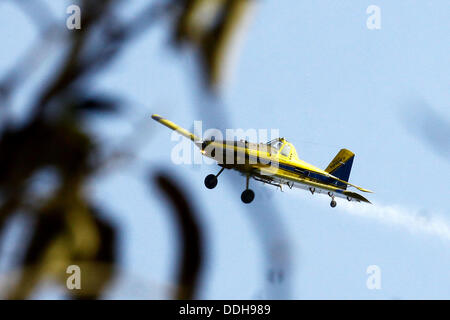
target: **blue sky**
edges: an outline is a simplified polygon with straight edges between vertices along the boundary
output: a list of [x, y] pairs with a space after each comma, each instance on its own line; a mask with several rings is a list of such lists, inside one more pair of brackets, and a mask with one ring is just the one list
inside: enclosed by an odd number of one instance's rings
[[[94, 119], [90, 126], [112, 146], [132, 132], [137, 121], [150, 120], [141, 128], [143, 144], [135, 163], [115, 173], [103, 177], [91, 186], [93, 198], [108, 209], [121, 232], [121, 277], [108, 296], [115, 298], [165, 298], [174, 278], [177, 239], [169, 210], [157, 189], [147, 186], [145, 166], [153, 166], [171, 171], [189, 191], [196, 203], [206, 235], [206, 259], [199, 298], [213, 299], [275, 297], [302, 299], [318, 298], [365, 299], [450, 298], [450, 240], [445, 232], [450, 225], [449, 198], [449, 159], [438, 154], [409, 127], [417, 103], [426, 103], [446, 121], [450, 118], [449, 61], [450, 43], [448, 37], [450, 8], [447, 1], [304, 1], [257, 1], [232, 79], [222, 93], [220, 106], [228, 111], [227, 124], [234, 128], [274, 128], [295, 145], [300, 158], [324, 168], [342, 146], [357, 154], [349, 181], [377, 192], [367, 197], [376, 204], [368, 210], [363, 204], [350, 207], [341, 200], [336, 209], [330, 209], [329, 198], [311, 195], [299, 190], [282, 193], [273, 188], [255, 186], [256, 201], [247, 207], [238, 199], [245, 182], [236, 172], [224, 172], [216, 189], [207, 191], [202, 183], [205, 175], [219, 171], [216, 166], [176, 165], [170, 163], [171, 150], [176, 143], [170, 141], [170, 131], [149, 119], [150, 113], [158, 113], [189, 129], [194, 120], [202, 120], [199, 110], [218, 106], [202, 99], [193, 80], [197, 77], [192, 54], [178, 53], [168, 47], [168, 21], [164, 21], [141, 38], [108, 70], [95, 82], [94, 87], [128, 97], [130, 104], [120, 118]], [[36, 32], [19, 10], [7, 3], [0, 4], [1, 23], [10, 27], [1, 29], [0, 67], [2, 71], [31, 44]], [[289, 269], [283, 283], [273, 284], [267, 282], [268, 264], [277, 267], [263, 252], [261, 241], [271, 244], [281, 241], [289, 259]], [[44, 65], [32, 81], [13, 99], [17, 106], [14, 113], [18, 118], [23, 112], [22, 105], [47, 73]], [[382, 270], [382, 290], [369, 290], [366, 286], [366, 267], [377, 264]], [[366, 8], [373, 3], [381, 8], [381, 30], [366, 29]], [[69, 1], [48, 1], [64, 27], [65, 8]], [[134, 0], [136, 11], [146, 1]], [[216, 119], [209, 122], [218, 125], [223, 122]], [[272, 227], [284, 230], [282, 236]], [[55, 49], [54, 62], [59, 57]]]

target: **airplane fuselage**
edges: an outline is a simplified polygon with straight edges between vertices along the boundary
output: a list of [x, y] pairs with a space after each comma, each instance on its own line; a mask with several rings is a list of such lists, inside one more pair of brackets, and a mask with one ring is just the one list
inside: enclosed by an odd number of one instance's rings
[[319, 168], [299, 159], [294, 146], [283, 138], [274, 139], [266, 143], [252, 143], [244, 140], [236, 141], [227, 141], [203, 140], [194, 134], [155, 113], [151, 118], [189, 139], [199, 148], [204, 156], [214, 159], [222, 169], [215, 175], [210, 173], [205, 179], [205, 186], [209, 189], [215, 188], [217, 184], [217, 178], [225, 168], [237, 170], [246, 177], [246, 188], [241, 195], [241, 200], [245, 203], [251, 203], [256, 195], [249, 187], [249, 179], [253, 178], [258, 181], [282, 188], [283, 185], [309, 190], [312, 194], [317, 193], [327, 193], [332, 199], [330, 206], [336, 207], [335, 196], [345, 198], [350, 201], [357, 201], [370, 202], [361, 195], [355, 192], [348, 191], [346, 187], [350, 186], [364, 192], [372, 192], [348, 182], [354, 157], [354, 153], [346, 149], [341, 149], [325, 170]]
[[356, 193], [349, 191], [341, 187], [339, 181], [332, 177], [327, 172], [296, 157], [280, 156], [278, 152], [265, 144], [258, 144], [245, 141], [205, 141], [201, 146], [201, 151], [203, 155], [216, 160], [219, 165], [225, 168], [237, 170], [244, 175], [251, 175], [259, 181], [281, 187], [285, 185], [291, 188], [299, 188], [310, 191], [312, 194], [317, 193], [326, 193], [332, 197], [336, 196], [350, 200], [369, 202], [366, 198]]

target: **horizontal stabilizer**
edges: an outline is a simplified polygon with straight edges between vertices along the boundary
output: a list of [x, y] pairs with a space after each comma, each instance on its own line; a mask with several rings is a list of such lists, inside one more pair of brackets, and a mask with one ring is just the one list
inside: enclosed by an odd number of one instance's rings
[[363, 192], [372, 193], [373, 193], [373, 191], [357, 186], [348, 182], [335, 177], [331, 175], [332, 178], [342, 183], [343, 184], [351, 186]]
[[344, 191], [344, 194], [348, 197], [355, 199], [358, 201], [366, 202], [367, 203], [372, 203], [360, 194], [348, 191]]

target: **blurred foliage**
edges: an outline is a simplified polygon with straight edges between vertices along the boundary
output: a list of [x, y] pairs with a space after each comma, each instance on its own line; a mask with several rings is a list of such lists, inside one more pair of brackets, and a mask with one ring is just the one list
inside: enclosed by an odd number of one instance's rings
[[429, 104], [421, 99], [416, 99], [418, 100], [408, 102], [403, 109], [402, 115], [403, 121], [410, 133], [417, 137], [436, 154], [440, 156], [447, 161], [450, 161], [450, 123], [443, 113], [441, 113], [436, 110]]
[[202, 261], [202, 245], [201, 232], [192, 206], [184, 193], [169, 176], [162, 172], [155, 176], [156, 183], [169, 199], [175, 210], [176, 220], [181, 229], [180, 231], [181, 235], [180, 243], [182, 247], [181, 265], [182, 265], [177, 276], [178, 289], [175, 297], [179, 299], [189, 299], [194, 295]]
[[[179, 50], [185, 43], [198, 52], [208, 90], [213, 90], [221, 80], [222, 63], [233, 36], [251, 1], [229, 0], [150, 1], [149, 5], [126, 23], [117, 17], [116, 10], [126, 10], [127, 2], [116, 0], [87, 0], [73, 1], [82, 9], [82, 30], [66, 30], [65, 21], [55, 20], [43, 1], [9, 1], [27, 12], [33, 12], [29, 19], [41, 30], [37, 45], [31, 47], [3, 77], [0, 83], [0, 106], [2, 116], [7, 111], [9, 98], [30, 78], [35, 69], [49, 58], [47, 48], [55, 38], [62, 38], [67, 49], [62, 62], [53, 70], [32, 100], [26, 120], [18, 124], [4, 117], [0, 131], [0, 232], [4, 231], [6, 221], [19, 213], [25, 213], [33, 222], [28, 231], [23, 253], [16, 253], [22, 258], [17, 267], [23, 272], [7, 293], [8, 298], [19, 299], [28, 298], [43, 279], [55, 278], [65, 287], [67, 265], [78, 264], [83, 271], [83, 289], [71, 291], [73, 298], [91, 299], [101, 297], [103, 289], [114, 277], [118, 255], [117, 248], [117, 228], [107, 219], [108, 213], [95, 206], [86, 191], [87, 182], [110, 160], [105, 154], [103, 142], [95, 142], [94, 137], [83, 126], [91, 115], [106, 113], [118, 114], [121, 102], [113, 95], [92, 93], [90, 83], [102, 70], [109, 67], [116, 57], [130, 45], [131, 41], [146, 31], [161, 18], [170, 18], [173, 25], [173, 45]], [[160, 172], [155, 178], [158, 185], [173, 205], [180, 231], [182, 248], [178, 275], [179, 289], [174, 298], [194, 298], [202, 257], [200, 231], [191, 205], [183, 190], [169, 177]], [[36, 176], [49, 170], [56, 175], [55, 186], [44, 197], [31, 187]], [[46, 17], [44, 21], [35, 17]]]
[[223, 78], [225, 55], [229, 54], [232, 44], [232, 40], [241, 24], [241, 22], [248, 13], [253, 1], [249, 0], [183, 0], [183, 7], [176, 22], [176, 27], [174, 31], [174, 40], [176, 44], [183, 44], [188, 43], [197, 48], [200, 52], [206, 83], [211, 88], [215, 88]]

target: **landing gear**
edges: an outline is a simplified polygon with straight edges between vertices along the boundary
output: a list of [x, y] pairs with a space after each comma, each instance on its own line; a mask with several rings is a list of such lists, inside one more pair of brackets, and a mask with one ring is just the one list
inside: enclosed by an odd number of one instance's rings
[[[246, 204], [250, 203], [254, 200], [255, 196], [255, 194], [253, 190], [249, 189], [249, 183], [250, 175], [247, 175], [246, 180], [246, 189], [242, 192], [241, 197], [242, 202], [246, 203]], [[217, 186], [218, 180], [218, 176], [222, 173], [225, 168], [222, 168], [216, 175], [212, 174], [207, 175], [204, 180], [204, 185], [205, 183], [206, 188], [211, 189], [215, 188]]]
[[254, 200], [255, 194], [251, 189], [247, 189], [242, 192], [241, 197], [242, 202], [246, 203], [246, 204], [250, 203]]
[[206, 188], [211, 189], [215, 188], [218, 182], [218, 181], [217, 177], [213, 174], [208, 174], [210, 175], [207, 175], [204, 181]]
[[246, 181], [246, 190], [243, 191], [241, 195], [241, 201], [247, 204], [250, 203], [254, 200], [255, 196], [255, 195], [254, 191], [248, 188], [249, 186], [249, 180], [250, 176], [247, 176]]
[[330, 201], [330, 205], [332, 208], [336, 207], [337, 203], [335, 200], [335, 197], [333, 193], [329, 192], [328, 193], [328, 194], [332, 199], [331, 203]]
[[204, 180], [204, 182], [205, 186], [209, 189], [212, 189], [216, 187], [218, 182], [218, 181], [217, 177], [223, 172], [224, 168], [222, 168], [217, 175], [211, 174], [207, 175]]

